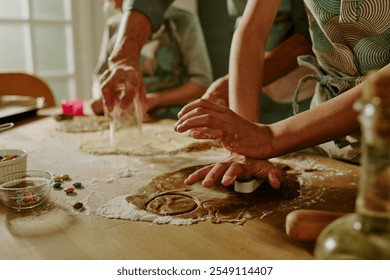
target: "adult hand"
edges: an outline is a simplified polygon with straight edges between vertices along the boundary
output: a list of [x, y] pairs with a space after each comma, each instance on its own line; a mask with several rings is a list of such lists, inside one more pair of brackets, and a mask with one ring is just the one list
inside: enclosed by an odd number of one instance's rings
[[193, 102], [185, 106], [178, 114], [178, 120], [175, 126], [175, 130], [181, 133], [190, 130], [191, 137], [198, 139], [211, 139], [218, 140], [227, 150], [250, 158], [259, 159], [267, 159], [273, 156], [272, 137], [271, 127], [246, 120], [227, 108], [202, 99]]
[[[116, 66], [116, 67], [109, 69], [104, 72], [100, 78], [102, 92], [106, 108], [107, 108], [108, 112], [112, 112], [113, 109], [116, 104], [119, 104], [122, 109], [128, 108], [133, 102], [136, 97], [138, 97], [141, 103], [142, 109], [143, 114], [145, 115], [148, 108], [146, 100], [146, 92], [142, 74], [134, 68], [130, 66]], [[124, 90], [124, 94], [122, 97], [121, 95]]]
[[229, 107], [228, 96], [229, 91], [228, 86], [228, 74], [224, 76], [219, 78], [212, 83], [202, 97], [202, 99], [204, 99], [222, 106]]
[[100, 99], [91, 100], [91, 101], [90, 105], [92, 110], [95, 115], [104, 115], [103, 100], [103, 98], [98, 98]]
[[[92, 110], [92, 112], [96, 115], [104, 115], [104, 109], [103, 98], [98, 98], [100, 99], [92, 100], [90, 102], [90, 106]], [[153, 118], [148, 114], [143, 113], [142, 120], [144, 122], [152, 122], [157, 120]]]
[[274, 165], [270, 162], [265, 160], [256, 160], [247, 158], [236, 154], [231, 154], [226, 161], [209, 165], [197, 170], [193, 173], [185, 180], [185, 184], [190, 185], [202, 180], [202, 185], [206, 187], [210, 187], [215, 183], [220, 180], [223, 185], [226, 186], [232, 185], [236, 179], [246, 180], [256, 178], [266, 181], [268, 181], [271, 186], [276, 189], [280, 188], [281, 182], [286, 177], [284, 171]]

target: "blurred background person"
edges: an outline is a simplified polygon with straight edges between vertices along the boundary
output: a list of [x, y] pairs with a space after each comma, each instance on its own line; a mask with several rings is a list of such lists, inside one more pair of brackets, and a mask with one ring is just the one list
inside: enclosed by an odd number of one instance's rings
[[[212, 81], [212, 69], [200, 23], [197, 15], [193, 13], [170, 5], [166, 12], [161, 26], [152, 34], [141, 50], [137, 68], [142, 75], [146, 90], [147, 115], [153, 119], [168, 118], [176, 119], [178, 113], [183, 105], [202, 96]], [[122, 10], [123, 0], [106, 0], [106, 5], [109, 1], [116, 12], [107, 21], [102, 41], [101, 50], [95, 72], [96, 76], [103, 75], [108, 68], [108, 58], [114, 47], [123, 16]], [[100, 85], [95, 77], [94, 95], [95, 100], [90, 104], [94, 113], [100, 115], [104, 113]]]

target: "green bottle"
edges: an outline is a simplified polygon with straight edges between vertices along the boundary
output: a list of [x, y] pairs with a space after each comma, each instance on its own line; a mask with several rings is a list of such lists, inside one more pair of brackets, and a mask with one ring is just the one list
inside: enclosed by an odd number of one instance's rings
[[313, 255], [318, 259], [362, 259], [366, 260], [381, 259], [390, 259], [390, 70], [389, 73], [378, 73], [370, 75], [365, 86], [361, 101], [355, 106], [359, 111], [359, 118], [363, 139], [361, 169], [358, 194], [356, 202], [356, 209], [355, 213], [339, 218], [325, 228], [318, 238]]

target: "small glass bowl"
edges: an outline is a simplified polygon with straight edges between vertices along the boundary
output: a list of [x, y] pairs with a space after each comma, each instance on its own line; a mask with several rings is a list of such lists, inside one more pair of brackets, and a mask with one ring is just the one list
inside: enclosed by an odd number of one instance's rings
[[0, 177], [0, 199], [7, 206], [17, 210], [28, 209], [33, 208], [43, 203], [47, 198], [51, 188], [54, 178], [54, 174], [40, 170], [28, 170], [26, 171], [11, 173], [4, 175]]

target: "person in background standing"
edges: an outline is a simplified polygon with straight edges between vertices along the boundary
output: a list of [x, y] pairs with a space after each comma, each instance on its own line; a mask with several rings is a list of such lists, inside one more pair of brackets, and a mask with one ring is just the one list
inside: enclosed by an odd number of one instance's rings
[[[135, 55], [139, 58], [138, 63], [134, 63], [133, 67], [139, 71], [139, 75], [142, 79], [147, 93], [145, 97], [147, 114], [154, 119], [169, 118], [176, 119], [178, 113], [183, 105], [200, 97], [205, 91], [212, 81], [212, 70], [202, 30], [197, 15], [172, 6], [167, 9], [160, 27], [153, 32], [142, 47], [138, 55], [129, 49], [128, 56], [123, 60], [132, 59]], [[95, 71], [98, 75], [105, 75], [110, 72], [108, 56], [112, 51], [118, 38], [123, 18], [122, 10], [123, 0], [106, 0], [112, 3], [114, 8], [119, 12], [108, 19], [104, 36], [98, 64]], [[103, 100], [99, 96], [98, 100], [94, 101], [91, 106], [95, 114], [103, 114]], [[129, 28], [130, 35], [138, 31]], [[123, 40], [119, 36], [119, 41]]]

